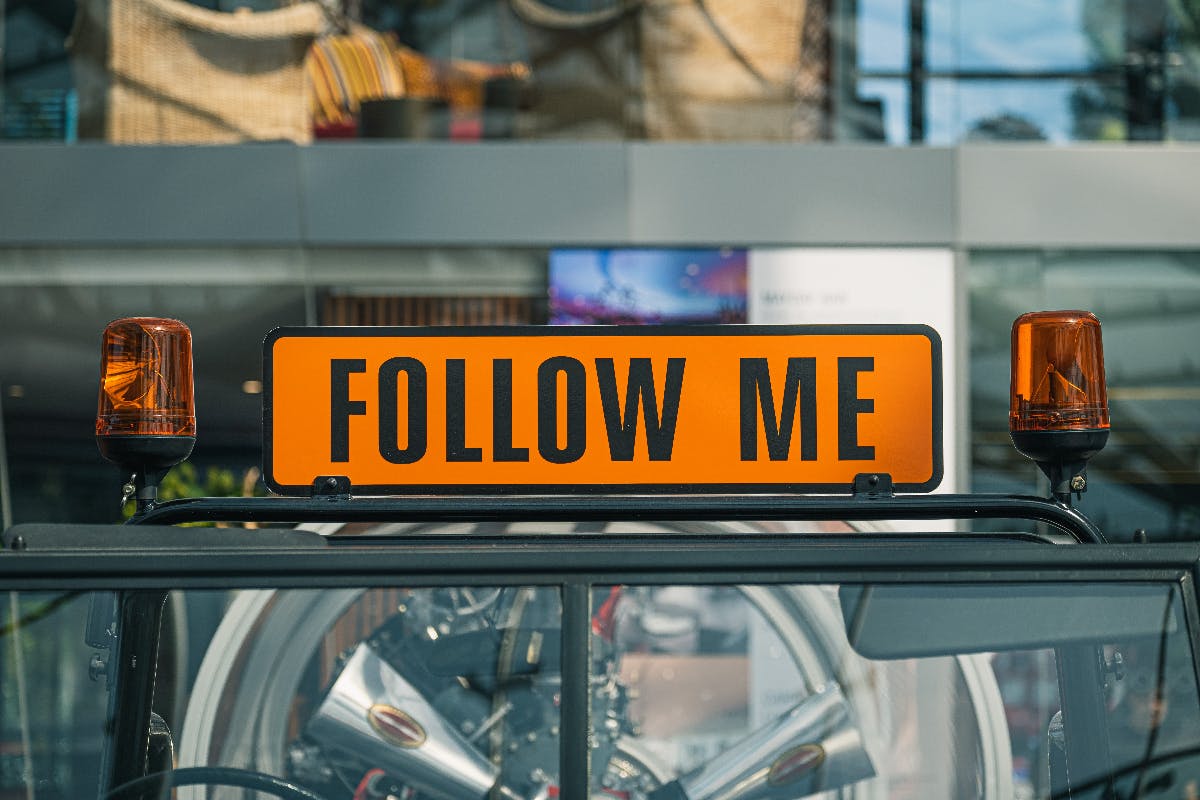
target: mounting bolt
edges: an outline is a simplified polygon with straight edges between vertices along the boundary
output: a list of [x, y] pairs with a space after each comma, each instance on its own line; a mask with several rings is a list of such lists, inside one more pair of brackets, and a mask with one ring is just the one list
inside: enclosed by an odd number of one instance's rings
[[1086, 488], [1086, 478], [1082, 475], [1075, 475], [1071, 480], [1071, 490], [1075, 492], [1083, 492]]
[[26, 542], [22, 535], [16, 535], [10, 543], [10, 548], [15, 551], [21, 551], [26, 549]]
[[94, 653], [91, 657], [89, 665], [89, 676], [91, 680], [98, 681], [106, 674], [107, 668], [107, 663], [103, 656], [99, 653]]
[[1119, 651], [1113, 652], [1112, 659], [1105, 659], [1104, 664], [1105, 671], [1111, 675], [1117, 681], [1123, 680], [1125, 676], [1125, 671], [1123, 657]]

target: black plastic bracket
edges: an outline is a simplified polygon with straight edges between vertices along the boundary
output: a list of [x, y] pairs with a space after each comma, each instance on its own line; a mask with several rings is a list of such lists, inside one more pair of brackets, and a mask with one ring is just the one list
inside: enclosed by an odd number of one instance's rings
[[1109, 434], [1107, 429], [1087, 430], [1047, 431], [1012, 431], [1010, 435], [1017, 450], [1035, 462], [1049, 480], [1052, 498], [1070, 507], [1073, 495], [1078, 500], [1087, 487], [1086, 468], [1088, 460], [1102, 449], [1107, 441]]
[[312, 498], [323, 498], [340, 500], [350, 498], [352, 486], [350, 479], [346, 476], [319, 476], [313, 481], [311, 494]]
[[855, 476], [852, 488], [852, 492], [855, 499], [864, 499], [868, 500], [881, 499], [889, 499], [895, 497], [891, 475], [887, 473], [861, 473]]

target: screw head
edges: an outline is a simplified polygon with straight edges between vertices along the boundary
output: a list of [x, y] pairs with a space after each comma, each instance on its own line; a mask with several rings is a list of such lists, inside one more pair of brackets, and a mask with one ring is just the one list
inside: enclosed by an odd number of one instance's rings
[[1076, 475], [1071, 480], [1071, 487], [1072, 491], [1079, 492], [1086, 490], [1086, 478], [1082, 475]]

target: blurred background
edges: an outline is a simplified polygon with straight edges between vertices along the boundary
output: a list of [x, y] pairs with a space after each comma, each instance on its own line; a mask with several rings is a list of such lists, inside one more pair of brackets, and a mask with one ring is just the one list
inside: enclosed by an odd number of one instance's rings
[[199, 443], [177, 491], [260, 492], [262, 337], [279, 325], [769, 322], [930, 322], [946, 341], [946, 490], [1045, 492], [1038, 472], [1007, 442], [1008, 336], [1012, 319], [1029, 309], [1088, 308], [1103, 321], [1114, 435], [1092, 465], [1083, 508], [1118, 540], [1143, 527], [1156, 540], [1196, 537], [1200, 498], [1200, 365], [1190, 349], [1200, 337], [1200, 208], [1196, 196], [1200, 130], [1200, 2], [1184, 0], [650, 0], [208, 0], [0, 0], [0, 494], [5, 521], [118, 519], [121, 476], [99, 458], [92, 440], [100, 332], [110, 319], [127, 315], [176, 316], [194, 331]]

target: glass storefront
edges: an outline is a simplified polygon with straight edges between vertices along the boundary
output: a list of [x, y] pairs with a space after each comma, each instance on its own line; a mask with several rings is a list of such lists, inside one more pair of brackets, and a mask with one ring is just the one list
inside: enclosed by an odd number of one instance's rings
[[734, 0], [503, 0], [499, 2], [346, 0], [322, 3], [281, 0], [54, 0], [26, 3], [8, 1], [3, 11], [2, 138], [133, 143], [286, 140], [303, 142], [353, 138], [779, 141], [856, 141], [942, 145], [981, 140], [1106, 141], [1184, 141], [1200, 139], [1200, 5], [1162, 0], [1037, 0], [1012, 6], [953, 0]]
[[1200, 367], [1184, 344], [1200, 334], [1200, 254], [1193, 252], [978, 252], [972, 254], [968, 271], [971, 337], [969, 365], [972, 420], [972, 474], [974, 491], [1043, 492], [1038, 473], [1012, 448], [1007, 429], [1009, 340], [1007, 323], [1028, 309], [1075, 308], [1091, 310], [1104, 322], [1105, 356], [1113, 430], [1107, 446], [1090, 464], [1089, 477], [1095, 490], [1085, 495], [1081, 507], [1116, 540], [1129, 540], [1136, 528], [1146, 528], [1155, 540], [1193, 538], [1197, 520], [1197, 485], [1200, 481], [1200, 420], [1194, 411], [1200, 396]]
[[193, 250], [186, 256], [156, 251], [75, 252], [42, 261], [36, 271], [42, 278], [19, 279], [11, 258], [0, 273], [0, 338], [7, 344], [0, 355], [0, 403], [7, 456], [7, 498], [13, 522], [37, 520], [107, 522], [121, 519], [120, 486], [127, 478], [101, 459], [93, 440], [100, 335], [108, 321], [121, 317], [152, 314], [185, 320], [193, 332], [199, 443], [186, 469], [170, 479], [168, 493], [177, 496], [207, 494], [240, 495], [263, 490], [257, 479], [262, 455], [263, 338], [274, 327], [307, 325], [537, 324], [546, 318], [545, 252], [518, 248], [490, 252], [467, 250], [347, 251], [316, 253]]
[[196, 342], [196, 400], [207, 410], [201, 445], [193, 455], [191, 476], [177, 483], [178, 493], [196, 493], [215, 484], [223, 487], [220, 492], [241, 494], [246, 480], [253, 489], [261, 438], [261, 341], [267, 324], [305, 324], [305, 299], [302, 287], [269, 285], [236, 285], [178, 286], [69, 284], [65, 285], [4, 286], [0, 293], [0, 328], [8, 344], [3, 369], [3, 404], [12, 515], [15, 520], [67, 519], [109, 522], [121, 519], [120, 486], [127, 478], [101, 460], [93, 442], [100, 334], [110, 320], [161, 308], [164, 315], [189, 320]]
[[[116, 500], [123, 477], [101, 460], [91, 441], [99, 333], [111, 318], [148, 310], [186, 320], [194, 332], [200, 435], [191, 475], [181, 476], [176, 492], [254, 492], [261, 451], [262, 338], [279, 325], [543, 324], [566, 299], [549, 285], [570, 254], [594, 252], [532, 248], [332, 250], [307, 254], [311, 275], [273, 284], [249, 271], [241, 281], [206, 267], [178, 277], [179, 286], [138, 283], [132, 255], [114, 284], [100, 286], [65, 269], [62, 282], [4, 286], [0, 294], [0, 335], [8, 345], [0, 356], [11, 509], [15, 522], [68, 514], [73, 521], [106, 521], [120, 517]], [[962, 273], [968, 307], [959, 310], [970, 347], [956, 383], [969, 397], [969, 433], [946, 432], [946, 443], [966, 436], [968, 482], [960, 490], [1045, 494], [1039, 472], [1012, 448], [1007, 431], [1009, 328], [1013, 319], [1030, 309], [1079, 308], [1096, 312], [1104, 325], [1113, 432], [1107, 447], [1091, 463], [1092, 490], [1081, 505], [1115, 539], [1131, 539], [1135, 528], [1146, 528], [1154, 539], [1188, 538], [1197, 521], [1196, 485], [1200, 483], [1200, 422], [1193, 410], [1200, 395], [1200, 367], [1184, 345], [1200, 334], [1200, 254], [1193, 252], [1112, 252], [980, 250], [970, 253]], [[661, 289], [650, 276], [631, 282], [618, 276], [596, 291], [620, 304], [655, 302]], [[642, 265], [629, 278], [651, 272], [658, 261], [668, 266], [690, 251], [625, 251]], [[839, 251], [794, 249], [789, 258], [830, 258]], [[214, 252], [211, 261], [251, 262], [250, 255]], [[811, 275], [795, 285], [819, 300]], [[747, 251], [695, 251], [721, 260]], [[867, 299], [868, 311], [878, 321], [880, 298]], [[788, 313], [833, 314], [837, 310], [796, 308]], [[679, 262], [679, 281], [692, 279], [685, 259]], [[903, 250], [877, 257], [898, 264]], [[825, 298], [841, 307], [848, 297]], [[755, 304], [767, 289], [757, 286]]]
[[[101, 330], [115, 317], [152, 314], [185, 320], [194, 336], [198, 442], [191, 459], [163, 482], [161, 498], [263, 494], [263, 338], [276, 326], [712, 322], [929, 324], [943, 331], [945, 490], [1047, 496], [1047, 481], [1012, 447], [1008, 431], [1010, 324], [1028, 310], [1089, 309], [1103, 322], [1113, 434], [1091, 465], [1080, 507], [1112, 539], [1184, 540], [1200, 536], [1200, 374], [1200, 237], [1190, 179], [1200, 140], [1200, 0], [1026, 0], [1019, 5], [933, 0], [0, 0], [0, 528], [12, 522], [117, 522], [125, 475], [102, 460], [92, 440]], [[895, 796], [1039, 796], [1050, 789], [1061, 667], [1047, 641], [965, 641], [943, 653], [888, 650], [893, 624], [881, 616], [876, 656], [810, 651], [796, 644], [817, 629], [771, 627], [783, 607], [831, 618], [863, 588], [860, 580], [786, 585], [598, 584], [591, 588], [596, 686], [630, 685], [638, 691], [595, 695], [597, 786], [633, 798], [702, 769], [739, 740], [781, 724], [776, 711], [813, 701], [836, 664], [852, 701], [889, 724], [868, 726], [880, 756], [871, 790]], [[487, 586], [360, 585], [337, 594], [305, 589], [186, 590], [169, 604], [173, 724], [193, 697], [247, 692], [246, 720], [204, 710], [225, 728], [189, 733], [193, 764], [251, 751], [249, 719], [269, 707], [271, 770], [340, 790], [370, 777], [332, 727], [305, 744], [297, 709], [310, 719], [359, 641], [400, 662], [399, 645], [443, 643], [444, 668], [420, 687], [480, 753], [488, 781], [502, 772], [529, 792], [557, 790], [560, 665], [534, 656], [560, 639], [563, 600], [555, 586]], [[0, 593], [0, 702], [0, 800], [35, 785], [39, 798], [92, 792], [106, 731], [77, 631], [99, 594], [71, 590]], [[1136, 697], [1168, 684], [1180, 709], [1199, 702], [1180, 626], [1092, 632], [1095, 646], [1130, 654], [1130, 679], [1109, 697], [1113, 743], [1140, 755], [1121, 779], [1159, 781], [1141, 763], [1195, 752], [1195, 731], [1176, 724], [1125, 735]], [[224, 611], [291, 653], [214, 637]], [[273, 663], [287, 672], [289, 706], [269, 703], [270, 669], [235, 682], [231, 671]], [[971, 733], [990, 722], [1012, 759], [988, 765]], [[945, 758], [966, 764], [964, 785], [929, 785]], [[954, 702], [924, 709], [932, 681], [950, 687]], [[294, 637], [295, 618], [319, 611], [312, 638]], [[930, 753], [905, 762], [907, 738], [922, 738]], [[920, 717], [945, 724], [934, 739], [917, 737]], [[1118, 596], [1098, 582], [1081, 609]], [[965, 618], [943, 632], [995, 631]], [[805, 752], [791, 752], [779, 771], [803, 765]], [[495, 662], [467, 675], [481, 651]], [[973, 531], [1022, 526], [975, 521]], [[1081, 598], [1045, 598], [1058, 611]], [[896, 596], [898, 610], [922, 599]]]

